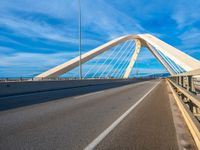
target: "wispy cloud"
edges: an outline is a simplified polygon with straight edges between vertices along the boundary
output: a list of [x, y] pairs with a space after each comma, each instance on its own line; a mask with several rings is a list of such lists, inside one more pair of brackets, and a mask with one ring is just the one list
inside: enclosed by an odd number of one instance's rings
[[176, 21], [178, 25], [178, 29], [181, 29], [185, 27], [190, 26], [197, 21], [199, 21], [200, 18], [198, 10], [199, 10], [200, 5], [200, 1], [193, 0], [187, 1], [189, 0], [179, 0], [177, 1], [175, 2], [177, 3], [174, 3], [175, 6], [173, 10], [172, 18]]
[[[11, 1], [4, 2], [0, 7], [1, 8], [0, 13], [0, 28], [2, 27], [6, 28], [10, 30], [20, 37], [21, 36], [28, 38], [41, 38], [58, 42], [63, 42], [73, 44], [77, 44], [78, 32], [77, 23], [78, 25], [77, 18], [77, 11], [75, 6], [76, 2], [66, 1], [59, 1], [59, 3], [51, 0], [49, 1], [38, 1], [38, 3], [34, 1], [23, 1], [19, 0], [19, 2], [13, 5]], [[89, 38], [84, 38], [83, 41], [85, 45], [97, 45], [101, 43], [95, 39]], [[45, 15], [46, 18], [54, 19], [58, 20], [62, 20], [62, 23], [58, 24], [51, 23], [47, 20], [37, 19], [41, 15]], [[51, 9], [48, 8], [51, 6]], [[31, 8], [30, 6], [31, 3]]]
[[[72, 31], [63, 31], [61, 27], [60, 29], [59, 26], [53, 26], [44, 22], [40, 22], [31, 20], [25, 20], [25, 19], [14, 16], [9, 16], [5, 17], [1, 15], [0, 14], [1, 19], [0, 20], [0, 25], [10, 29], [10, 30], [14, 31], [14, 33], [19, 35], [20, 36], [24, 36], [30, 38], [42, 38], [46, 39], [60, 42], [64, 42], [72, 44], [77, 44], [77, 39], [78, 35], [76, 31], [70, 30]], [[95, 44], [99, 44], [99, 41], [91, 39], [84, 39], [84, 44], [88, 45]], [[72, 35], [71, 36], [66, 33], [71, 32]]]
[[25, 13], [35, 13], [47, 15], [56, 18], [65, 19], [69, 19], [67, 20], [74, 18], [74, 17], [72, 14], [76, 15], [77, 7], [76, 8], [77, 3], [76, 1], [66, 0], [61, 0], [57, 1], [53, 0], [44, 1], [38, 0], [19, 0], [16, 2], [11, 1], [13, 0], [2, 0], [4, 1], [1, 1], [0, 9], [1, 7], [1, 12], [8, 13], [15, 11], [22, 11]]
[[12, 52], [15, 52], [15, 49], [8, 47], [0, 46], [0, 51], [2, 56], [3, 53], [4, 55]]
[[[17, 72], [19, 76], [21, 68], [23, 75], [29, 74], [38, 73], [68, 60], [76, 55], [78, 40], [78, 18], [77, 1], [67, 0], [58, 0], [60, 1], [50, 0], [46, 1], [42, 0], [18, 0], [17, 2], [13, 2], [13, 0], [2, 0], [0, 3], [0, 44], [0, 60], [1, 74], [6, 75], [11, 75], [15, 72]], [[138, 1], [126, 0], [121, 1], [91, 0], [81, 1], [82, 13], [82, 27], [83, 51], [85, 52], [119, 36], [130, 34], [134, 34], [147, 32], [155, 35], [193, 56], [198, 53], [199, 48], [200, 24], [200, 17], [198, 10], [200, 6], [200, 2], [193, 0], [189, 1], [185, 0], [179, 0], [175, 2], [173, 0], [165, 1], [153, 1], [142, 0]], [[138, 62], [141, 69], [143, 66], [159, 69], [154, 71], [163, 70], [155, 59], [153, 55], [146, 50], [139, 55]], [[105, 60], [107, 55], [102, 56]]]
[[[73, 58], [76, 56], [78, 56], [78, 52], [69, 52], [65, 53], [58, 53], [50, 54], [32, 53], [15, 53], [12, 55], [0, 55], [0, 59], [1, 61], [0, 66], [3, 67], [10, 67], [8, 66], [18, 67], [22, 66], [27, 67], [36, 67], [37, 65], [37, 69], [39, 66], [43, 67], [54, 66]], [[42, 66], [41, 64], [42, 62]]]
[[68, 61], [68, 60], [73, 58], [78, 55], [78, 52], [68, 52], [66, 53], [59, 53], [51, 54], [31, 53], [15, 53], [12, 55], [0, 55], [0, 61], [1, 59], [0, 66], [1, 70], [0, 68], [1, 75], [6, 75], [7, 73], [11, 76], [32, 76], [36, 74], [40, 73], [49, 69], [64, 62]]
[[94, 4], [91, 0], [87, 1], [83, 1], [83, 21], [85, 26], [89, 26], [91, 27], [90, 30], [94, 30], [92, 31], [96, 33], [100, 32], [102, 33], [103, 32], [105, 38], [107, 36], [108, 39], [112, 39], [121, 36], [119, 35], [124, 35], [134, 33], [145, 32], [145, 29], [137, 23], [135, 19], [134, 18], [127, 15], [117, 9], [105, 1], [100, 0], [96, 0]]
[[179, 37], [182, 41], [182, 43], [185, 47], [189, 48], [199, 46], [200, 40], [200, 29], [196, 28], [191, 28], [193, 29], [190, 29], [182, 33]]

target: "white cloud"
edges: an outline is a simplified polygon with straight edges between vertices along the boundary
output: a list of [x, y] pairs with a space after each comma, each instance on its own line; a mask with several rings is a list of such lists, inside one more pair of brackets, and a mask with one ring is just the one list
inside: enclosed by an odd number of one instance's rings
[[[22, 0], [24, 1], [19, 0], [17, 4], [10, 1], [1, 2], [0, 11], [0, 25], [9, 29], [13, 31], [16, 35], [25, 37], [30, 38], [43, 38], [49, 40], [53, 40], [59, 42], [63, 42], [73, 44], [77, 44], [78, 32], [77, 24], [78, 24], [77, 20], [77, 15], [75, 3], [74, 1], [70, 1], [60, 0], [59, 2], [51, 0], [49, 1], [40, 1], [36, 2], [31, 0], [32, 1]], [[42, 20], [38, 20], [33, 18], [34, 13], [44, 14], [57, 19], [64, 22], [59, 25], [54, 25], [46, 22]], [[83, 39], [85, 45], [99, 45], [100, 41], [88, 37]], [[30, 17], [24, 17], [20, 16], [22, 13]], [[16, 11], [20, 11], [17, 14]]]
[[16, 51], [12, 48], [8, 47], [0, 46], [0, 53], [2, 54], [6, 54]]
[[61, 63], [65, 62], [74, 57], [78, 55], [78, 52], [69, 52], [67, 53], [58, 53], [50, 54], [32, 53], [15, 53], [11, 55], [0, 55], [0, 61], [1, 59], [0, 66], [0, 67], [9, 68], [30, 68], [41, 69], [45, 69], [50, 67], [51, 66], [55, 66]]
[[120, 36], [123, 35], [134, 33], [145, 32], [145, 29], [137, 23], [137, 21], [129, 16], [118, 10], [114, 7], [104, 1], [100, 0], [96, 0], [95, 3], [94, 3], [90, 1], [83, 1], [83, 22], [85, 26], [90, 26], [90, 29], [94, 31], [96, 33], [100, 32], [108, 37], [108, 39], [112, 39]]
[[[34, 39], [39, 38], [45, 39], [50, 42], [62, 42], [76, 44], [78, 35], [77, 32], [77, 1], [65, 0], [57, 0], [59, 1], [51, 0], [46, 1], [40, 0], [18, 0], [16, 3], [11, 0], [5, 0], [0, 2], [0, 26], [6, 27], [16, 35]], [[133, 34], [147, 32], [146, 29], [141, 26], [135, 17], [135, 11], [129, 13], [133, 13], [128, 15], [107, 1], [103, 0], [85, 0], [81, 1], [82, 7], [82, 19], [83, 35], [85, 44], [95, 47], [104, 41], [110, 40], [122, 35]], [[1, 55], [0, 58], [1, 59], [0, 66], [7, 67], [8, 69], [13, 66], [19, 69], [33, 68], [43, 70], [64, 62], [70, 59], [69, 53], [42, 54], [36, 53], [26, 53], [18, 52], [11, 55]], [[191, 24], [197, 20], [199, 15], [197, 9], [193, 10], [189, 7], [187, 11], [187, 5], [183, 6], [180, 1], [178, 4], [175, 4], [174, 11], [173, 17], [176, 21], [179, 27], [182, 28]], [[198, 38], [200, 34], [199, 30], [193, 29], [179, 36], [183, 43], [187, 45], [198, 44], [199, 42]], [[50, 23], [33, 17], [34, 14], [42, 14], [47, 16], [45, 17], [54, 18], [60, 20], [62, 23], [58, 25], [54, 25]], [[147, 52], [144, 52], [139, 55], [138, 61], [145, 63], [150, 63], [154, 61], [154, 56]], [[153, 3], [150, 5], [145, 5], [145, 11], [140, 9], [141, 6], [137, 8], [138, 13], [141, 11], [147, 15], [151, 13], [157, 5]], [[163, 33], [154, 33], [159, 36], [164, 36]], [[137, 7], [134, 2], [131, 7]], [[13, 50], [11, 49], [3, 49], [6, 50]], [[4, 47], [0, 48], [1, 51]], [[162, 6], [159, 10], [162, 10]], [[15, 12], [19, 11], [18, 14]]]
[[11, 55], [0, 55], [0, 75], [6, 77], [18, 77], [20, 76], [24, 77], [31, 76], [38, 74], [66, 61], [73, 57], [77, 55], [77, 53], [73, 52], [75, 53], [60, 53], [50, 54], [30, 53], [15, 53]]
[[200, 45], [199, 46], [200, 40], [200, 29], [196, 28], [193, 28], [189, 29], [186, 31], [180, 34], [178, 37], [181, 41], [181, 44], [177, 46], [180, 50], [182, 50], [187, 53], [189, 54], [194, 53], [196, 52], [194, 51], [195, 52], [191, 52], [196, 49], [199, 49]]
[[[78, 22], [77, 7], [77, 1], [63, 0], [56, 1], [52, 0], [47, 1], [35, 0], [20, 0], [16, 3], [10, 0], [1, 2], [0, 9], [0, 25], [10, 29], [19, 36], [24, 36], [30, 38], [43, 38], [49, 40], [54, 40], [60, 42], [65, 42], [73, 44], [77, 44], [78, 30], [77, 26]], [[112, 6], [104, 1], [98, 0], [94, 3], [89, 0], [87, 1], [81, 1], [82, 11], [82, 27], [84, 31], [83, 38], [84, 44], [89, 45], [99, 45], [103, 41], [107, 41], [125, 34], [144, 32], [145, 31], [135, 20]], [[37, 13], [46, 15], [57, 19], [62, 21], [64, 23], [61, 25], [53, 25], [48, 23], [44, 21], [35, 19], [32, 15], [37, 14]], [[91, 33], [98, 36], [92, 37], [87, 33]]]
[[66, 19], [70, 19], [74, 17], [72, 14], [75, 14], [77, 10], [76, 3], [76, 1], [66, 0], [57, 0], [59, 1], [51, 0], [47, 0], [49, 1], [43, 0], [19, 0], [15, 1], [11, 0], [2, 0], [0, 3], [1, 3], [0, 8], [1, 12], [7, 12], [9, 13], [11, 11], [21, 11], [25, 13], [39, 13], [47, 15], [55, 18]]
[[[76, 36], [77, 33], [74, 31], [63, 31], [62, 28], [57, 27], [53, 26], [44, 22], [39, 22], [35, 21], [27, 20], [14, 16], [9, 16], [5, 17], [1, 15], [0, 14], [1, 19], [0, 20], [0, 25], [4, 26], [12, 30], [17, 34], [20, 36], [25, 36], [31, 38], [42, 38], [59, 42], [64, 42], [73, 44], [77, 44], [77, 37], [79, 36]], [[87, 45], [95, 44], [99, 44], [99, 41], [91, 39], [84, 39], [84, 44], [89, 44]], [[74, 34], [72, 33], [76, 33], [75, 36], [67, 34], [67, 33]]]
[[175, 1], [177, 2], [172, 4], [174, 4], [174, 10], [172, 16], [173, 19], [176, 20], [177, 24], [178, 24], [178, 28], [181, 29], [187, 26], [193, 25], [192, 24], [200, 19], [199, 13], [200, 1], [194, 0], [177, 0], [179, 1]]

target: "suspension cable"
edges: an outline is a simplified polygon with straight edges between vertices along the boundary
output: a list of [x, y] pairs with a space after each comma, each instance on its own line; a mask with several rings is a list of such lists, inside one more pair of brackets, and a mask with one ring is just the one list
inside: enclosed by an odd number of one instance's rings
[[102, 73], [103, 73], [107, 70], [109, 66], [113, 61], [113, 59], [114, 61], [116, 57], [119, 53], [122, 48], [126, 45], [127, 41], [125, 42], [124, 42], [120, 48], [112, 59], [108, 64], [105, 69], [104, 69]]
[[[104, 67], [105, 62], [108, 60], [108, 58], [110, 58], [111, 55], [106, 59], [107, 60], [103, 62], [101, 65], [93, 75], [92, 78], [96, 76], [99, 71]], [[112, 53], [113, 53], [113, 52], [112, 51]]]
[[[117, 63], [121, 61], [121, 59], [126, 51], [129, 47], [131, 45], [132, 41], [127, 45], [129, 46], [125, 46], [127, 47], [123, 50], [123, 52], [115, 63], [114, 66], [115, 67], [113, 68], [117, 68], [113, 70], [113, 71], [110, 76], [112, 76], [116, 71], [119, 66], [120, 62], [119, 64]], [[116, 67], [115, 66], [118, 64], [118, 66]]]
[[180, 71], [179, 68], [175, 65], [177, 64], [173, 64], [172, 60], [170, 60], [167, 56], [166, 59], [167, 59], [170, 64], [171, 62], [172, 67], [173, 65], [174, 67], [178, 73], [181, 73], [181, 69]]
[[[119, 48], [120, 44], [118, 45], [117, 45], [111, 53], [110, 52], [109, 58], [112, 56], [115, 51], [115, 50]], [[99, 77], [101, 78], [101, 76], [105, 71], [107, 69], [104, 69], [100, 75]], [[113, 58], [112, 57], [112, 59], [113, 59]]]
[[[120, 62], [118, 66], [121, 66], [118, 68], [117, 66], [118, 69], [115, 69], [113, 73], [112, 72], [111, 76], [115, 74], [117, 70], [119, 69], [118, 73], [119, 72], [122, 70], [120, 70], [122, 66], [123, 66], [122, 62], [123, 63], [125, 59], [127, 59], [129, 55], [132, 51], [131, 49], [135, 46], [135, 43], [133, 43], [132, 46], [129, 45], [124, 51], [128, 49], [129, 48], [130, 50], [130, 52], [126, 54], [122, 60]], [[123, 68], [122, 67], [122, 69], [123, 69]], [[129, 46], [130, 46], [130, 47], [129, 47]]]
[[[106, 69], [109, 67], [112, 62], [113, 64], [113, 62], [119, 54], [124, 47], [129, 41], [126, 41], [117, 53], [113, 59], [109, 64]], [[106, 77], [107, 77], [109, 73], [113, 70], [113, 68], [109, 70], [105, 76]], [[119, 59], [119, 58], [118, 57], [118, 59]]]
[[132, 48], [135, 46], [135, 42], [130, 49], [130, 52], [126, 54], [129, 54], [124, 57], [125, 59], [121, 61], [123, 62], [124, 61], [126, 62], [122, 65], [121, 65], [120, 69], [116, 75], [116, 79], [118, 76], [119, 74], [120, 76], [121, 71], [123, 74], [123, 68], [131, 61], [127, 61], [131, 58], [129, 58], [133, 51], [132, 52]]
[[94, 69], [99, 62], [100, 62], [101, 58], [98, 58], [95, 62], [95, 64], [91, 67], [90, 68], [86, 73], [84, 76], [84, 78], [87, 76], [90, 71]]
[[[125, 67], [126, 69], [129, 63], [128, 59], [129, 61], [129, 58], [127, 58], [127, 62], [125, 63], [124, 64], [122, 68], [123, 68]], [[123, 69], [117, 74], [117, 78], [119, 73], [119, 79], [122, 75], [123, 77]]]
[[170, 60], [166, 60], [166, 58], [160, 51], [156, 49], [158, 53], [159, 53], [162, 58], [164, 58], [164, 59], [168, 64], [174, 71], [176, 74], [180, 72], [178, 71], [177, 70], [171, 62], [168, 61]]

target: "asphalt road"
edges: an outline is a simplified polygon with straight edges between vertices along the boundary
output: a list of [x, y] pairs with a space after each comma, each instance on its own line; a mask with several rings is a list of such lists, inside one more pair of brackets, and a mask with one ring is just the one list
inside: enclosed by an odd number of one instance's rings
[[[2, 105], [4, 101], [7, 109], [0, 112], [0, 150], [25, 150], [29, 149], [38, 150], [46, 150], [44, 149], [53, 150], [57, 149], [70, 150], [83, 149], [92, 143], [97, 138], [121, 116], [130, 109], [130, 107], [134, 106], [133, 110], [128, 114], [124, 118], [106, 137], [99, 141], [96, 149], [178, 149], [177, 147], [176, 136], [167, 96], [163, 82], [157, 83], [160, 81], [147, 81], [143, 82], [125, 85], [115, 86], [108, 88], [104, 87], [100, 88], [94, 87], [85, 87], [71, 90], [72, 94], [67, 96], [64, 98], [65, 93], [70, 93], [70, 90], [61, 90], [41, 93], [37, 93], [2, 99], [0, 100]], [[25, 105], [18, 105], [19, 101], [27, 104]], [[37, 101], [40, 103], [30, 103], [30, 101]], [[54, 99], [46, 99], [50, 96], [54, 97]], [[16, 104], [10, 107], [12, 101]], [[102, 85], [106, 87], [111, 85]], [[152, 90], [148, 95], [146, 94], [151, 90]], [[62, 98], [57, 98], [63, 95]], [[93, 90], [97, 88], [99, 90]]]

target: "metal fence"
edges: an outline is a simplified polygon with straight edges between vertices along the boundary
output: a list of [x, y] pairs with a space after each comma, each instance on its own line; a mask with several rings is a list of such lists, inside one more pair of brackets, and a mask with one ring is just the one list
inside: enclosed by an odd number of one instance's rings
[[[0, 78], [0, 82], [26, 82], [39, 81], [37, 82], [42, 81], [59, 81], [74, 80], [79, 80], [81, 79], [77, 77], [71, 78], [66, 78], [62, 77], [58, 78], [60, 77], [56, 78], [39, 78], [23, 77], [12, 77], [8, 78]], [[108, 77], [106, 78], [102, 77], [100, 78], [83, 78], [80, 80], [96, 80], [100, 79], [98, 80], [105, 79], [114, 80], [125, 79], [123, 78], [118, 78]], [[133, 79], [154, 79], [158, 77], [135, 77], [133, 78], [128, 78], [128, 80]]]
[[175, 75], [168, 78], [168, 83], [171, 89], [177, 104], [185, 120], [198, 148], [200, 149], [200, 69], [198, 69], [193, 71]]

